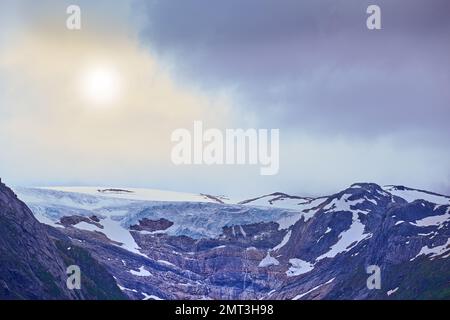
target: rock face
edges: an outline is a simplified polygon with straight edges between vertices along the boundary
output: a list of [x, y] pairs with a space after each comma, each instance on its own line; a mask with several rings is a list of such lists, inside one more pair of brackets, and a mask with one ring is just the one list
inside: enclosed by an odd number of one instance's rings
[[[184, 201], [159, 201], [116, 198], [110, 194], [84, 194], [68, 191], [21, 188], [16, 189], [38, 219], [55, 227], [47, 227], [48, 233], [58, 244], [59, 251], [75, 245], [98, 261], [117, 281], [122, 292], [132, 299], [409, 299], [450, 299], [450, 198], [435, 193], [398, 186], [381, 187], [370, 183], [359, 183], [333, 195], [317, 198], [305, 198], [278, 193], [233, 204], [229, 203]], [[376, 266], [380, 271], [381, 288], [376, 289], [367, 288], [368, 266]], [[258, 205], [269, 202], [266, 207]]]
[[[49, 235], [48, 227], [40, 223], [33, 215], [29, 208], [8, 188], [0, 182], [0, 299], [90, 299], [114, 297], [124, 298], [119, 289], [109, 285], [108, 290], [102, 292], [102, 287], [95, 285], [90, 285], [93, 280], [88, 274], [81, 277], [86, 286], [80, 290], [69, 290], [66, 285], [66, 269], [68, 265], [92, 263], [92, 268], [98, 268], [98, 278], [109, 278], [111, 283], [115, 284], [114, 280], [99, 263], [92, 259], [84, 249], [75, 247], [61, 234], [61, 239], [57, 241]], [[69, 245], [73, 251], [66, 252]]]
[[38, 222], [25, 204], [18, 200], [12, 191], [1, 184], [0, 189], [0, 257], [1, 261], [0, 276], [0, 297], [5, 298], [26, 298], [30, 299], [75, 298], [74, 292], [70, 291], [62, 285], [65, 281], [65, 267], [61, 258], [56, 254], [57, 249], [45, 231], [45, 227]]
[[160, 230], [165, 230], [174, 224], [170, 221], [164, 218], [156, 220], [152, 220], [145, 218], [141, 220], [140, 220], [138, 225], [129, 226], [131, 230], [140, 231], [145, 231], [152, 232]]

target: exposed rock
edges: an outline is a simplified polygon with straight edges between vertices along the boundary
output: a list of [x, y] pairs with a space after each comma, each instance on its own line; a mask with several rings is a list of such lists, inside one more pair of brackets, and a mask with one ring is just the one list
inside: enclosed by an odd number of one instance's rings
[[[49, 236], [49, 229], [65, 238], [59, 231], [38, 222], [29, 209], [9, 188], [0, 183], [0, 299], [94, 299], [125, 298], [117, 287], [113, 278], [99, 263], [92, 259], [87, 251], [74, 245], [69, 241], [59, 241], [55, 242], [53, 237]], [[66, 283], [67, 278], [66, 271], [67, 267], [73, 263], [82, 267], [82, 290], [68, 290]]]
[[152, 220], [145, 218], [140, 220], [139, 219], [139, 224], [130, 226], [131, 230], [152, 232], [160, 230], [165, 230], [174, 224], [173, 223], [173, 222], [163, 218], [158, 220]]
[[60, 221], [61, 224], [66, 227], [71, 226], [73, 226], [81, 222], [86, 222], [86, 223], [94, 225], [102, 229], [103, 227], [99, 222], [100, 220], [95, 215], [89, 218], [87, 217], [75, 215], [73, 216], [66, 216], [61, 218]]

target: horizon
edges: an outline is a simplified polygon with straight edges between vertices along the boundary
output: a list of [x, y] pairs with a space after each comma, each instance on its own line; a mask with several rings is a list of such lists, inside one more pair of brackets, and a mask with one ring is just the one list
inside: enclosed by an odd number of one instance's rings
[[0, 183], [3, 183], [13, 189], [18, 188], [43, 189], [55, 190], [65, 192], [79, 192], [84, 193], [82, 189], [90, 189], [88, 188], [98, 189], [97, 191], [110, 189], [115, 190], [136, 192], [139, 191], [154, 191], [172, 194], [199, 195], [222, 197], [229, 200], [241, 201], [274, 195], [278, 193], [290, 196], [305, 197], [309, 197], [315, 199], [332, 196], [333, 195], [361, 184], [374, 184], [383, 189], [390, 188], [388, 187], [402, 188], [424, 192], [440, 196], [450, 197], [450, 194], [440, 193], [434, 190], [426, 190], [419, 187], [394, 184], [390, 184], [382, 185], [375, 182], [355, 182], [349, 185], [336, 190], [330, 193], [324, 194], [292, 193], [288, 193], [281, 190], [276, 190], [268, 192], [264, 192], [259, 194], [241, 194], [218, 194], [206, 192], [195, 192], [188, 190], [156, 189], [157, 188], [120, 185], [49, 185], [45, 186], [39, 185], [9, 185], [0, 178]]

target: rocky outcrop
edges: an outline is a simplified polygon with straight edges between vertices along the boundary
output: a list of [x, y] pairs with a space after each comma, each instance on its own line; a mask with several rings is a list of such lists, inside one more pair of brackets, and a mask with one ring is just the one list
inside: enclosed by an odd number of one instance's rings
[[174, 224], [173, 223], [173, 222], [163, 218], [162, 219], [154, 220], [153, 220], [145, 218], [139, 221], [139, 224], [130, 226], [131, 231], [132, 230], [141, 231], [146, 231], [151, 232], [165, 230]]
[[45, 231], [45, 227], [38, 222], [24, 203], [17, 199], [16, 195], [2, 183], [0, 186], [0, 297], [4, 299], [63, 299], [76, 298], [75, 292], [68, 290], [65, 285], [66, 281], [65, 273], [66, 269], [64, 262], [57, 252], [58, 250]]
[[104, 227], [99, 223], [99, 218], [94, 215], [90, 217], [78, 216], [79, 215], [75, 215], [71, 216], [66, 216], [61, 218], [59, 223], [65, 227], [73, 226], [81, 222], [83, 222], [94, 225], [101, 229]]
[[[49, 227], [38, 222], [28, 207], [8, 188], [0, 182], [0, 299], [90, 299], [125, 298], [115, 284], [113, 277], [109, 275], [104, 267], [92, 258], [86, 250], [75, 246], [69, 242], [56, 239], [49, 235]], [[87, 267], [82, 270], [82, 290], [68, 290], [66, 283], [67, 278], [66, 271], [68, 266], [73, 264]], [[54, 235], [64, 236], [58, 231], [53, 229]], [[99, 286], [99, 279], [103, 279]], [[106, 290], [101, 289], [104, 285]]]

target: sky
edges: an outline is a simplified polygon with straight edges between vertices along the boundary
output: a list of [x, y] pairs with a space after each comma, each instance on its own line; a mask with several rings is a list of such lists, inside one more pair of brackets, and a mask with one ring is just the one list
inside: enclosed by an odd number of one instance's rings
[[[450, 194], [450, 54], [450, 2], [443, 0], [400, 0], [394, 1], [314, 0], [233, 0], [212, 2], [207, 0], [163, 1], [122, 0], [118, 1], [6, 1], [0, 4], [0, 178], [12, 185], [54, 186], [59, 185], [89, 185], [143, 187], [238, 196], [250, 196], [279, 191], [302, 195], [320, 195], [336, 192], [355, 182], [367, 181], [382, 184], [400, 184]], [[171, 132], [179, 128], [192, 129], [194, 120], [201, 120], [209, 128], [259, 128], [280, 130], [280, 170], [276, 176], [260, 176], [259, 166], [175, 165], [171, 162]], [[82, 30], [72, 31], [66, 28], [66, 9], [72, 3], [81, 7]], [[368, 30], [366, 9], [370, 3], [381, 7], [382, 30]], [[114, 96], [103, 97], [93, 83], [104, 74], [116, 89]]]

